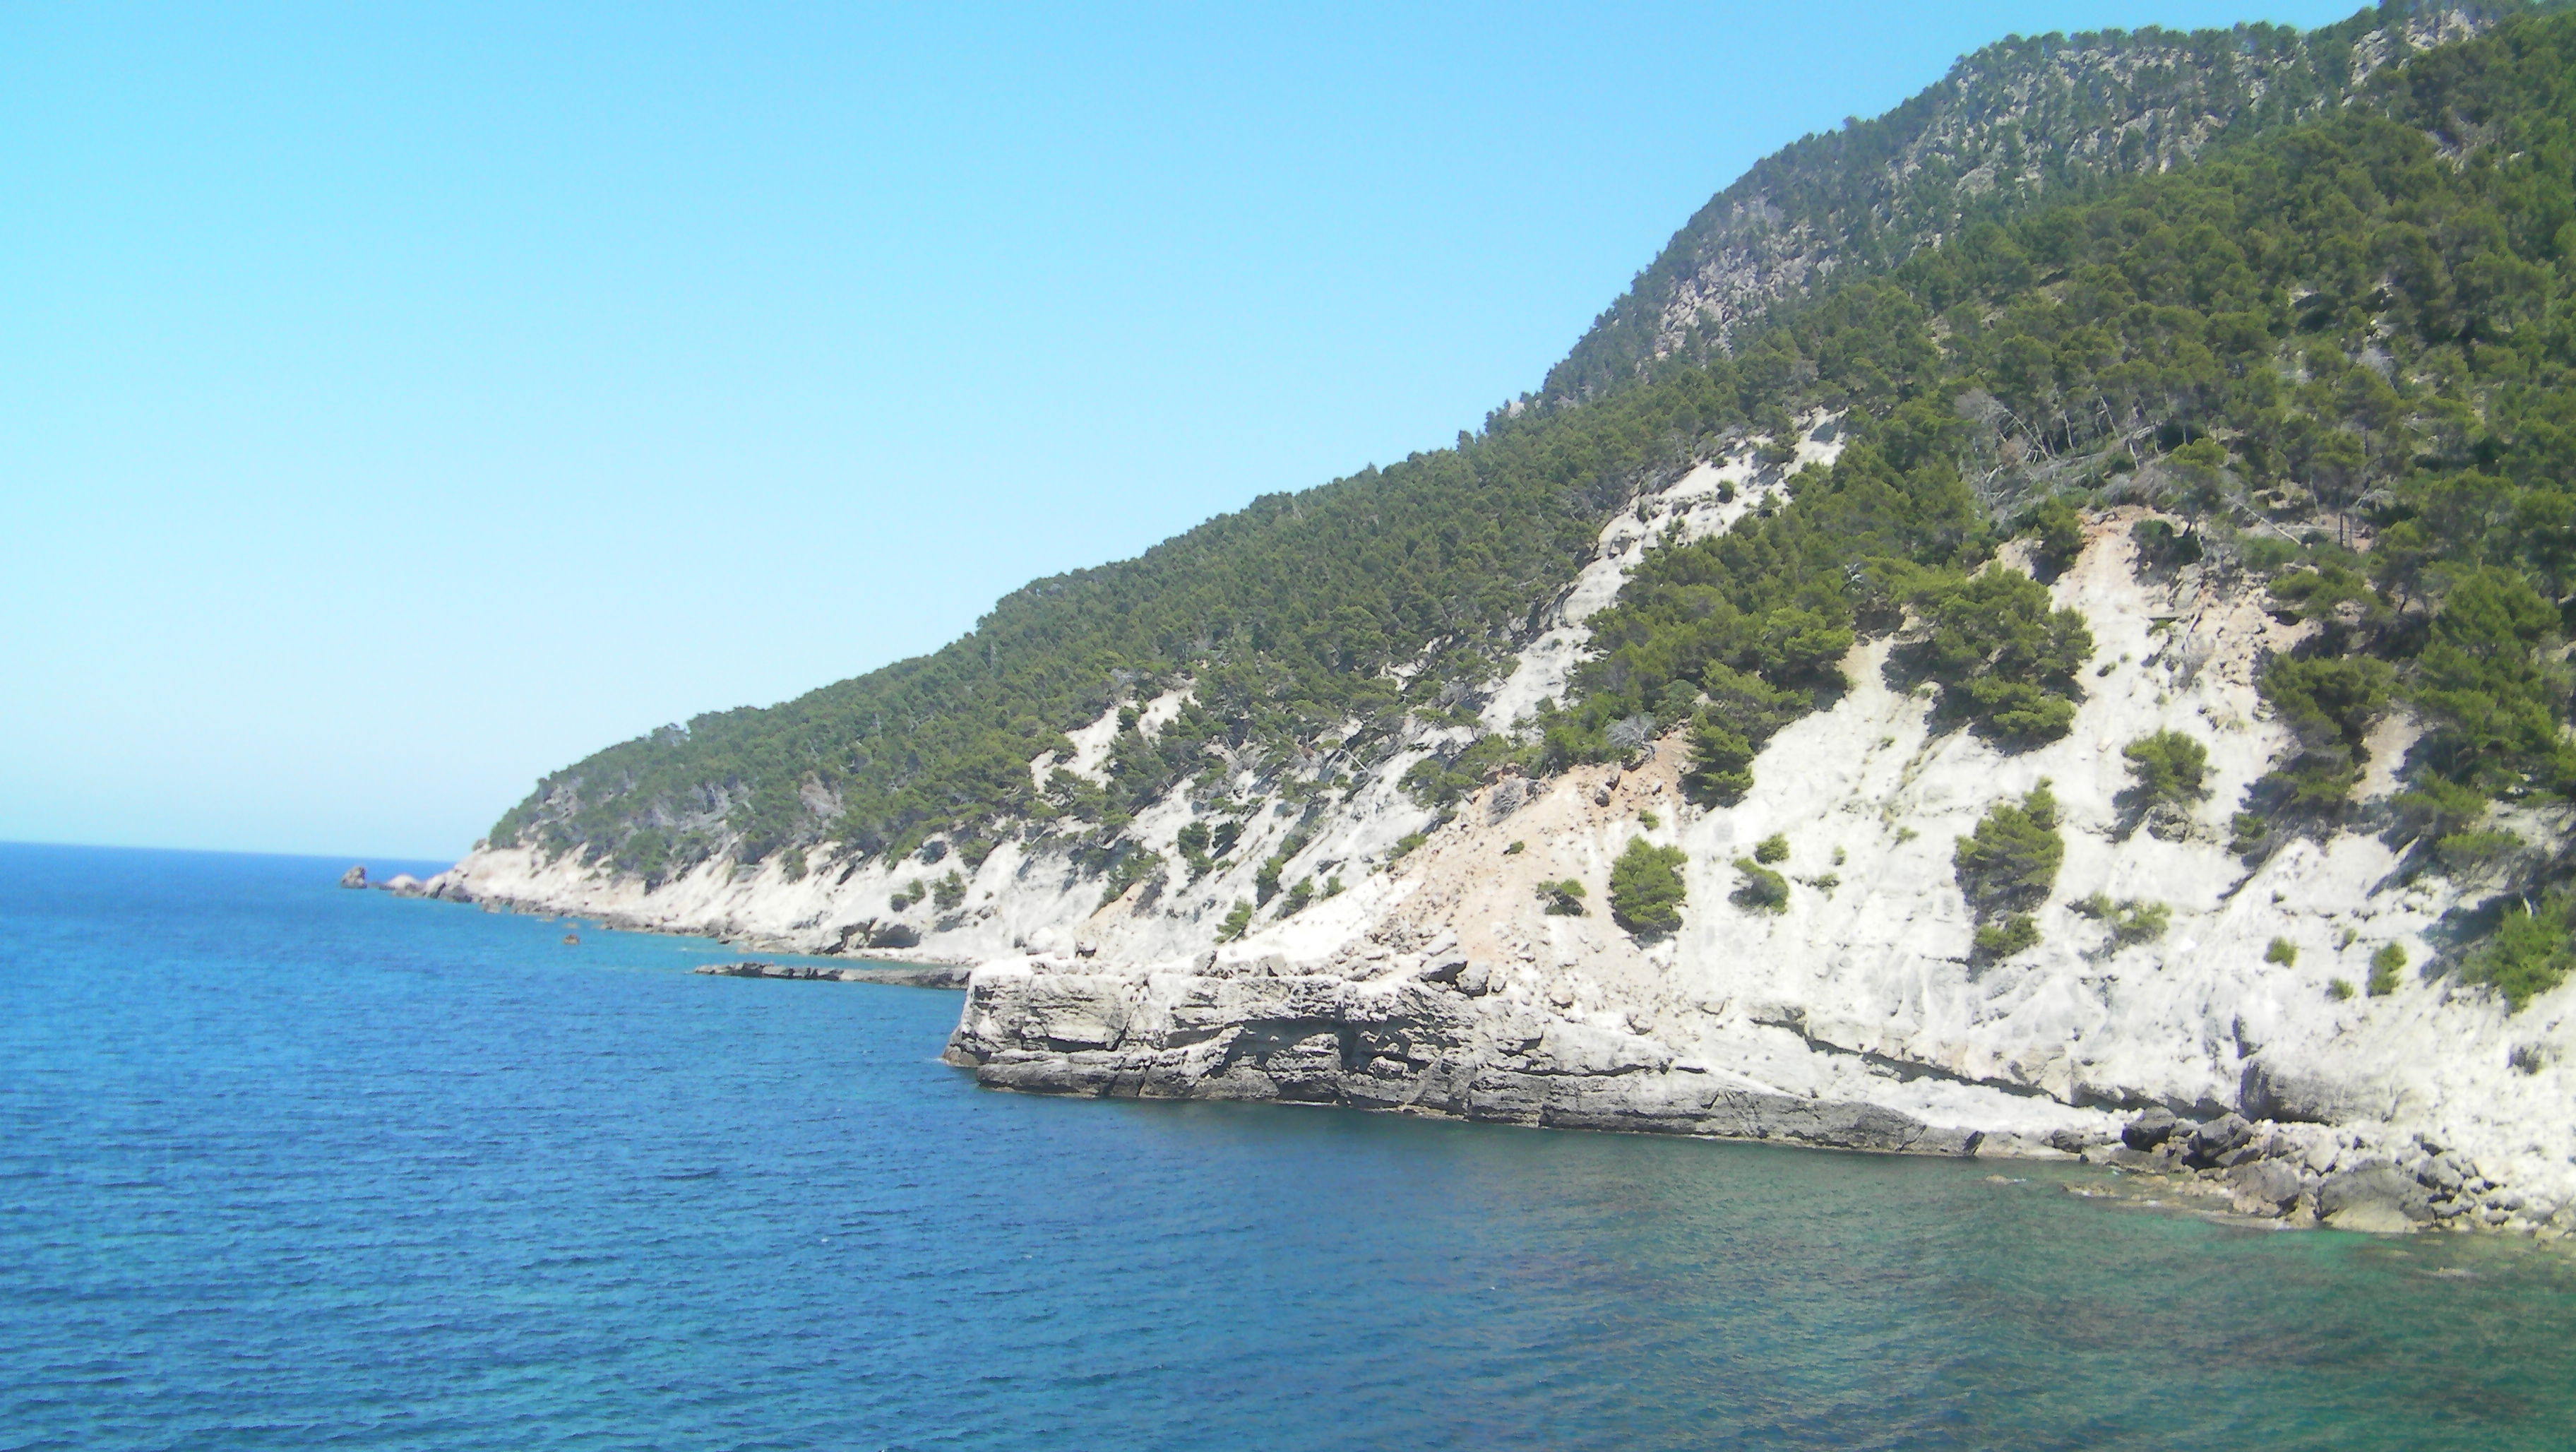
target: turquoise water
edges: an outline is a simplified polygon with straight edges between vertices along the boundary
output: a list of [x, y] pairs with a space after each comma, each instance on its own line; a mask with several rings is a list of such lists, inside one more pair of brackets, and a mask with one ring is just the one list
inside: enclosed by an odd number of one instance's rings
[[713, 944], [594, 932], [565, 947], [562, 925], [335, 889], [338, 861], [0, 846], [0, 1445], [12, 1448], [1205, 1448], [1783, 1448], [2564, 1447], [2576, 1441], [2576, 1272], [2561, 1254], [2480, 1240], [2265, 1233], [2075, 1199], [2047, 1172], [1925, 1161], [1479, 1127], [1277, 1107], [1073, 1102], [984, 1093], [935, 1059], [960, 1000], [940, 991], [690, 976]]

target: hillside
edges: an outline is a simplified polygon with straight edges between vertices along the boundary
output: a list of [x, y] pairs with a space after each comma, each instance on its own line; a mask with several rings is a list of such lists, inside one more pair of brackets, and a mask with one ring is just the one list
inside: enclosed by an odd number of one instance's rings
[[[1212, 758], [1274, 770], [1306, 757], [1329, 734], [1382, 757], [1422, 711], [1476, 704], [1530, 638], [1538, 611], [1573, 578], [1602, 522], [1638, 493], [1748, 430], [1782, 433], [1790, 414], [1838, 391], [1782, 332], [1768, 348], [1748, 336], [1736, 362], [1615, 389], [1589, 407], [1497, 420], [1481, 435], [1304, 493], [1266, 497], [1128, 561], [1035, 582], [1000, 602], [970, 635], [941, 650], [773, 706], [710, 713], [610, 748], [549, 777], [496, 824], [489, 840], [572, 853], [657, 881], [711, 860], [799, 862], [817, 848], [900, 855], [935, 837], [980, 846], [1036, 826], [1117, 854], [1116, 826]], [[2174, 46], [2215, 53], [2251, 43], [2277, 75], [2267, 89], [2241, 77], [2226, 94], [2270, 97], [2236, 119], [2244, 132], [2293, 116], [2324, 83], [2305, 81], [2331, 51], [2335, 76], [2405, 47], [2405, 34], [2451, 33], [2466, 23], [2446, 9], [2405, 21], [2396, 10], [2360, 16], [2311, 42], [2273, 30], [2040, 42], [1992, 53], [1874, 127], [1870, 135], [1905, 133], [1915, 161], [1938, 156], [1937, 137], [1983, 146], [1994, 128], [1960, 130], [1946, 118], [2024, 114], [2034, 75], [2097, 63], [2129, 78], [2115, 120], [2172, 92]], [[1031, 779], [1025, 764], [1122, 699], [1186, 679], [1194, 702], [1152, 752], [1120, 752], [1098, 787]], [[1846, 194], [1869, 167], [1818, 153], [1813, 141], [1789, 149], [1747, 178], [1793, 178], [1819, 199]], [[1892, 242], [1838, 272], [1854, 280], [1902, 253]], [[1598, 328], [1575, 358], [1597, 354]]]
[[[2576, 903], [2567, 643], [2576, 541], [2576, 17], [2529, 13], [2373, 68], [2343, 105], [2240, 120], [2199, 158], [1987, 219], [1905, 255], [1838, 266], [1747, 318], [1722, 348], [1675, 357], [1580, 404], [1524, 410], [1443, 452], [1224, 518], [1130, 563], [1031, 586], [949, 650], [790, 703], [615, 748], [548, 780], [436, 892], [817, 951], [908, 950], [983, 961], [951, 1057], [1005, 1088], [1323, 1100], [1482, 1117], [1958, 1152], [2075, 1153], [2206, 1175], [2249, 1214], [2576, 1229], [2576, 1130], [2564, 1121]], [[2180, 1140], [2121, 1121], [2144, 1110], [2209, 1122]]]
[[1547, 402], [1596, 397], [1668, 358], [1705, 359], [1777, 298], [1802, 294], [1835, 272], [1881, 271], [1982, 223], [2007, 221], [2037, 204], [2080, 200], [2128, 178], [2169, 171], [2216, 147], [2273, 132], [2342, 105], [2383, 66], [2482, 29], [2512, 6], [2420, 7], [2390, 5], [2308, 33], [2262, 23], [2188, 33], [2156, 30], [2010, 38], [1962, 59], [1943, 80], [1884, 116], [1804, 139], [1762, 161], [1700, 209], [1549, 375], [1541, 395]]

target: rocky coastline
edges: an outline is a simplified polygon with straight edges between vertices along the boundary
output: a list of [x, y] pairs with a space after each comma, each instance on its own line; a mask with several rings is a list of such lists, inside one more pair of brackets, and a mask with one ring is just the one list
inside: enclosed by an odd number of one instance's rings
[[914, 965], [880, 968], [835, 967], [827, 965], [783, 963], [753, 959], [697, 966], [692, 972], [702, 975], [806, 981], [859, 982], [958, 990], [966, 986], [973, 969], [962, 965]]
[[1229, 964], [1210, 954], [1184, 969], [1120, 969], [1041, 956], [978, 969], [943, 1057], [994, 1090], [1109, 1098], [1276, 1101], [1534, 1127], [1677, 1135], [1841, 1150], [1988, 1159], [2072, 1160], [2137, 1177], [2163, 1194], [2238, 1218], [2375, 1233], [2493, 1229], [2553, 1241], [2576, 1231], [2576, 1207], [2541, 1204], [2485, 1173], [2472, 1157], [2417, 1133], [2397, 1138], [2316, 1123], [2248, 1118], [2230, 1109], [2197, 1121], [2162, 1105], [2046, 1126], [2043, 1118], [2008, 1130], [1943, 1124], [1868, 1101], [1780, 1093], [1683, 1056], [1653, 1039], [1552, 1016], [1489, 994], [1489, 970], [1445, 945], [1429, 951], [1346, 963], [1333, 972], [1298, 972], [1276, 956]]

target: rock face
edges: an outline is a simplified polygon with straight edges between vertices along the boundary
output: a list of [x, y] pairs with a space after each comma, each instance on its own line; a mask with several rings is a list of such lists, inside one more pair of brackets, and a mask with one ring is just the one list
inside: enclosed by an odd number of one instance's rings
[[[1940, 724], [1885, 637], [1857, 645], [1842, 667], [1851, 689], [1771, 739], [1740, 802], [1702, 808], [1679, 791], [1688, 744], [1668, 731], [1622, 762], [1485, 782], [1442, 812], [1401, 789], [1406, 770], [1473, 737], [1452, 719], [1420, 726], [1400, 751], [1367, 762], [1319, 749], [1294, 781], [1240, 772], [1214, 788], [1187, 782], [1137, 813], [1127, 838], [1169, 866], [1105, 899], [1099, 871], [1048, 840], [1002, 840], [975, 864], [941, 844], [946, 906], [911, 890], [929, 859], [715, 862], [657, 883], [526, 848], [482, 850], [420, 888], [424, 895], [725, 937], [755, 951], [983, 963], [949, 1054], [990, 1086], [1048, 1092], [1288, 1099], [1526, 1123], [1734, 1135], [1841, 1147], [2084, 1157], [2201, 1186], [2220, 1200], [2292, 1221], [2576, 1230], [2576, 983], [2541, 995], [2520, 1011], [2448, 974], [2430, 974], [2445, 917], [2488, 891], [2431, 868], [2383, 825], [2415, 728], [2397, 713], [2371, 735], [2351, 830], [2240, 849], [2228, 821], [2250, 785], [2296, 748], [2253, 684], [2262, 661], [2314, 628], [2273, 619], [2258, 579], [2141, 565], [2131, 531], [2154, 514], [2133, 506], [2094, 514], [2083, 553], [2049, 588], [2097, 640], [2071, 732], [2057, 743], [2012, 753]], [[1780, 484], [1740, 456], [1698, 467], [1605, 528], [1597, 555], [1483, 704], [1485, 729], [1503, 729], [1563, 688], [1594, 610], [1612, 597], [1651, 539], [1721, 530]], [[2033, 946], [1996, 962], [1978, 960], [1951, 853], [1984, 812], [2045, 778], [2059, 801], [2066, 855]], [[1682, 851], [1687, 899], [1679, 932], [1641, 939], [1606, 917], [1610, 864], [1636, 838]], [[2144, 823], [2123, 813], [2124, 744], [2165, 729], [2206, 746], [2208, 797]], [[1735, 902], [1739, 860], [1776, 834], [1789, 897], [1772, 912]], [[2421, 1197], [2320, 1200], [2324, 1177], [2358, 1172], [2393, 1165]], [[1232, 852], [1185, 872], [1177, 834], [1218, 819], [1241, 829]], [[2163, 908], [2162, 936], [2114, 935], [2101, 901]], [[2390, 947], [2414, 967], [2374, 994], [2357, 990]], [[2415, 1177], [2441, 1154], [2475, 1159], [2452, 1186]], [[1807, 420], [1799, 448], [1819, 457], [1832, 448], [1829, 420]], [[1076, 733], [1072, 770], [1091, 770], [1101, 732]], [[1254, 910], [1239, 940], [1219, 943], [1234, 903]], [[2272, 1171], [2238, 1170], [2260, 1160], [2295, 1168], [2298, 1196]], [[2563, 839], [2564, 823], [2518, 823], [2534, 839]]]
[[979, 969], [945, 1056], [988, 1086], [1031, 1092], [1154, 1098], [1272, 1100], [1436, 1114], [1501, 1123], [1770, 1140], [1840, 1149], [1971, 1155], [1985, 1136], [1976, 1130], [1934, 1125], [1875, 1104], [1785, 1096], [1683, 1061], [1649, 1039], [1569, 1021], [1470, 993], [1435, 975], [1460, 971], [1454, 959], [1422, 974], [1357, 981], [1322, 973], [1275, 976], [1267, 965], [1247, 965], [1242, 976], [1209, 972], [1100, 973], [1033, 960]]
[[703, 965], [691, 971], [703, 975], [812, 981], [865, 982], [940, 988], [963, 988], [966, 984], [970, 970], [957, 965], [915, 965], [881, 968], [838, 967], [809, 964], [786, 964], [754, 959]]
[[368, 886], [367, 869], [362, 865], [353, 865], [339, 878], [339, 887], [346, 889], [362, 889]]

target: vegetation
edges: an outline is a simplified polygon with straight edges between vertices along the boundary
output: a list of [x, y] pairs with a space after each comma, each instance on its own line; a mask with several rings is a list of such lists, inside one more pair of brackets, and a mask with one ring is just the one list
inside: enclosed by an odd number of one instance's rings
[[2103, 923], [2109, 932], [2109, 944], [2115, 950], [2161, 939], [2170, 928], [2171, 912], [2169, 904], [2152, 900], [2124, 900], [2114, 903], [2103, 894], [2095, 893], [2071, 905], [2079, 914]]
[[1954, 875], [1973, 916], [1981, 923], [2033, 910], [2047, 899], [2064, 856], [2064, 841], [2058, 827], [2057, 804], [2045, 779], [2019, 802], [2001, 801], [1991, 807], [1970, 835], [1958, 837], [1953, 855]]
[[1239, 939], [1246, 933], [1257, 909], [1250, 901], [1238, 899], [1234, 903], [1221, 923], [1217, 933], [1218, 940], [1222, 942]]
[[2050, 202], [2095, 195], [2127, 178], [2184, 163], [2192, 137], [2206, 135], [2219, 145], [2256, 138], [2330, 109], [2360, 87], [2355, 41], [2407, 13], [2404, 5], [2386, 5], [2310, 32], [2259, 24], [2184, 33], [2163, 30], [2013, 37], [1962, 59], [1943, 80], [1885, 115], [1803, 139], [1757, 164], [1696, 214], [1545, 380], [1544, 400], [1595, 399], [1652, 370], [1706, 358], [1717, 352], [1730, 318], [1704, 315], [1673, 348], [1664, 323], [1683, 288], [1729, 251], [1752, 250], [1773, 266], [1792, 257], [1859, 275], [1882, 271], [1938, 238], [1977, 234]]
[[2137, 739], [2123, 749], [2131, 782], [2119, 795], [2118, 804], [2124, 811], [2142, 814], [2159, 806], [2191, 807], [2210, 794], [2206, 783], [2207, 751], [2194, 737], [2168, 728]]
[[2547, 894], [2536, 907], [2519, 901], [2508, 906], [2487, 943], [2466, 961], [2462, 975], [2469, 982], [2492, 986], [2506, 999], [2511, 1009], [2518, 1012], [2534, 997], [2563, 983], [2576, 959], [2570, 948], [2571, 929], [2576, 929], [2576, 893], [2563, 888]]
[[2368, 994], [2373, 997], [2383, 997], [2394, 993], [2399, 984], [2401, 973], [2407, 962], [2406, 952], [2402, 945], [2391, 941], [2378, 949], [2370, 960], [2370, 971], [2366, 986]]
[[1789, 900], [1789, 884], [1784, 876], [1749, 857], [1735, 859], [1734, 865], [1740, 875], [1739, 885], [1730, 895], [1730, 900], [1746, 910], [1776, 913], [1785, 911]]
[[1544, 911], [1550, 915], [1579, 916], [1585, 915], [1586, 889], [1578, 879], [1568, 878], [1560, 881], [1542, 882], [1536, 888], [1538, 897], [1545, 903]]
[[[1778, 206], [1777, 236], [1842, 258], [1828, 283], [1654, 363], [1655, 309], [1733, 226], [1733, 202], [1713, 202], [1531, 407], [1440, 449], [1216, 519], [1126, 562], [1033, 582], [947, 648], [767, 709], [712, 713], [614, 747], [547, 778], [491, 838], [604, 862], [656, 882], [707, 860], [800, 852], [809, 872], [938, 849], [975, 861], [1005, 836], [1061, 841], [1106, 876], [1135, 812], [1178, 788], [1208, 820], [1303, 801], [1466, 716], [1614, 514], [1695, 461], [1819, 409], [1839, 412], [1847, 447], [1727, 532], [1653, 548], [1595, 627], [1595, 654], [1522, 731], [1464, 732], [1407, 782], [1437, 812], [1506, 763], [1538, 775], [1628, 754], [1646, 733], [1686, 727], [1688, 798], [1714, 806], [1741, 800], [1763, 744], [1837, 693], [1854, 643], [1896, 634], [1954, 722], [2013, 748], [2064, 733], [2091, 643], [2037, 582], [1992, 558], [2007, 530], [2026, 530], [2043, 573], [2063, 560], [2074, 501], [2131, 501], [2159, 511], [2136, 539], [2161, 561], [2265, 578], [2275, 612], [2314, 627], [2259, 680], [2299, 747], [2237, 814], [2240, 851], [2344, 822], [2374, 722], [2401, 703], [2428, 727], [2393, 828], [2486, 860], [2529, 903], [2470, 970], [2523, 997], [2566, 958], [2565, 859], [2470, 838], [2491, 802], [2576, 798], [2564, 640], [2576, 602], [2576, 16], [2532, 13], [2357, 81], [2349, 44], [2373, 16], [2306, 37], [2266, 29], [2097, 41], [2105, 57], [2144, 46], [2179, 59], [2116, 90], [2049, 89], [2008, 129], [1977, 88], [2072, 63], [2063, 37], [2007, 43], [1891, 117], [1800, 143], [1738, 184]], [[1153, 734], [1123, 715], [1098, 779], [1029, 767], [1102, 714], [1180, 689], [1189, 701]], [[1962, 840], [1961, 885], [2002, 943], [2037, 858]], [[1939, 126], [1998, 180], [1965, 190], [1925, 144]], [[2153, 109], [2217, 137], [2190, 165], [2175, 140], [2126, 122]], [[1194, 875], [1225, 856], [1215, 828], [1181, 855]]]
[[2276, 936], [2270, 940], [2263, 955], [2263, 962], [2283, 966], [2294, 966], [2297, 960], [2298, 952], [2296, 945], [2285, 938]]
[[1998, 566], [1967, 580], [1926, 592], [1930, 630], [1922, 652], [1928, 674], [1942, 685], [1941, 712], [1968, 722], [1982, 734], [2006, 745], [2031, 746], [2062, 738], [2073, 720], [2074, 675], [2092, 652], [2092, 639], [2079, 611], [2050, 608], [2047, 590], [2028, 576]]
[[1609, 895], [1614, 922], [1632, 933], [1649, 936], [1669, 933], [1679, 929], [1687, 890], [1682, 873], [1688, 857], [1679, 847], [1655, 846], [1642, 837], [1634, 837], [1610, 868]]
[[1790, 844], [1784, 834], [1774, 833], [1756, 844], [1753, 855], [1756, 862], [1767, 865], [1785, 861], [1790, 854]]
[[2033, 914], [2016, 912], [2007, 914], [1996, 921], [1980, 924], [1973, 935], [1973, 957], [1982, 962], [1998, 961], [2038, 945], [2041, 935]]

